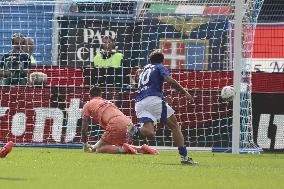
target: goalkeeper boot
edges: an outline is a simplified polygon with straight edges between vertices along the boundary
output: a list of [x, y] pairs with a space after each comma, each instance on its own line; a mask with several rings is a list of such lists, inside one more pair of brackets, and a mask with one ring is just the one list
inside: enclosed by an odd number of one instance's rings
[[185, 165], [196, 165], [199, 163], [195, 161], [191, 158], [187, 156], [181, 156], [181, 163]]
[[132, 146], [132, 145], [125, 143], [124, 143], [122, 147], [125, 152], [129, 154], [138, 154], [137, 150], [133, 147]]
[[7, 143], [4, 147], [0, 149], [0, 158], [3, 158], [7, 156], [7, 154], [11, 152], [13, 147], [13, 142], [11, 141]]
[[157, 155], [159, 154], [158, 150], [155, 149], [148, 146], [149, 145], [144, 144], [141, 146], [141, 150], [142, 150], [144, 154], [148, 154]]

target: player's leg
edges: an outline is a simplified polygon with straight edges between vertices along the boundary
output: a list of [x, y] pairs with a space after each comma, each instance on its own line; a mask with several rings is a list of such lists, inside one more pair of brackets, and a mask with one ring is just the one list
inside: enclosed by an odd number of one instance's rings
[[[173, 137], [174, 142], [176, 146], [180, 147], [184, 146], [184, 139], [183, 135], [181, 131], [181, 129], [178, 123], [175, 115], [174, 114], [174, 110], [167, 104], [169, 103], [164, 103], [166, 104], [162, 104], [163, 108], [162, 109], [167, 113], [162, 113], [161, 119], [167, 120], [165, 122], [165, 123], [167, 127], [171, 130]], [[163, 116], [167, 116], [165, 117], [163, 119]]]
[[100, 140], [99, 143], [98, 142], [96, 148], [95, 148], [97, 153], [112, 153], [110, 154], [122, 153], [122, 150], [117, 146], [109, 144], [109, 143], [102, 140]]
[[119, 154], [125, 154], [123, 153], [134, 154], [141, 153], [145, 154], [158, 155], [159, 153], [156, 149], [152, 148], [145, 144], [144, 144], [140, 147], [138, 147], [125, 143], [121, 146], [111, 145], [107, 143], [104, 142], [97, 146], [96, 151], [98, 153], [102, 153]]
[[135, 135], [140, 138], [154, 138], [156, 133], [155, 130], [155, 125], [157, 121], [157, 117], [159, 116], [160, 109], [159, 105], [161, 104], [161, 98], [157, 97], [150, 96], [140, 101], [135, 104], [135, 109], [139, 124], [140, 125], [130, 125], [128, 126], [127, 135], [131, 138]]
[[152, 139], [154, 138], [156, 133], [155, 130], [155, 126], [154, 121], [153, 121], [149, 119], [149, 121], [144, 121], [146, 122], [141, 121], [138, 125], [129, 125], [127, 129], [127, 137], [131, 140], [136, 136], [142, 139], [145, 138]]
[[175, 145], [179, 147], [184, 146], [184, 138], [179, 125], [177, 122], [176, 116], [173, 114], [167, 119], [166, 124], [166, 126], [171, 130], [173, 137], [173, 138]]
[[188, 155], [186, 147], [184, 144], [184, 137], [181, 131], [181, 129], [178, 123], [175, 115], [173, 114], [167, 119], [166, 123], [167, 127], [171, 130], [173, 137], [173, 139], [177, 147], [178, 147], [179, 153], [181, 157], [181, 163], [186, 164], [195, 164], [198, 162], [193, 161], [192, 158], [188, 157]]
[[11, 140], [10, 142], [6, 143], [5, 146], [0, 149], [0, 158], [3, 158], [7, 156], [9, 152], [10, 153], [11, 152], [14, 144]]
[[126, 136], [127, 126], [131, 124], [131, 120], [126, 116], [119, 116], [111, 119], [109, 122], [105, 132], [104, 133], [101, 138], [101, 141], [97, 146], [96, 152], [101, 153], [124, 153], [137, 154], [137, 150], [130, 145], [125, 142], [128, 142]]
[[147, 121], [149, 122], [144, 122], [144, 123], [140, 128], [140, 137], [143, 138], [149, 138], [151, 139], [155, 137], [155, 129], [154, 122], [152, 121]]
[[131, 140], [136, 136], [142, 139], [145, 138], [153, 139], [154, 138], [156, 133], [155, 130], [155, 125], [153, 121], [151, 120], [149, 120], [136, 125], [130, 124], [132, 125], [128, 125], [127, 131], [127, 135], [126, 133], [128, 139]]
[[146, 154], [157, 155], [159, 154], [158, 150], [150, 147], [146, 144], [143, 144], [141, 147], [137, 148], [137, 152], [140, 153]]
[[101, 153], [118, 154], [128, 153], [131, 154], [137, 154], [137, 150], [130, 145], [125, 143], [121, 146], [118, 146], [110, 144], [109, 143], [102, 140], [101, 139], [99, 143], [96, 147], [96, 151], [97, 153]]

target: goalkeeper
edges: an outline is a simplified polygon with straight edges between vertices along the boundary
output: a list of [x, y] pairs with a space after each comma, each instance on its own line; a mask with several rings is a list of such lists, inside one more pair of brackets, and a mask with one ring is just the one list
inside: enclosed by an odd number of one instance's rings
[[[90, 152], [95, 151], [98, 153], [110, 153], [114, 154], [121, 153], [138, 154], [136, 153], [153, 154], [158, 154], [158, 151], [146, 145], [142, 145], [140, 148], [130, 145], [126, 135], [127, 127], [132, 124], [131, 120], [125, 115], [111, 102], [106, 100], [101, 97], [101, 92], [100, 88], [95, 86], [90, 90], [90, 94], [91, 100], [84, 105], [82, 115], [82, 134], [83, 148], [85, 152]], [[100, 140], [96, 144], [92, 146], [87, 143], [87, 134], [89, 123], [92, 118], [95, 123], [99, 123], [101, 127], [105, 129], [105, 131]]]

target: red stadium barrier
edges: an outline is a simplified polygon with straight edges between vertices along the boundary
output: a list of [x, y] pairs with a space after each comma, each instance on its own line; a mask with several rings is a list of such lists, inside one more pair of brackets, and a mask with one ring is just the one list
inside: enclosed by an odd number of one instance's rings
[[42, 72], [48, 75], [48, 79], [46, 84], [52, 86], [82, 86], [84, 83], [83, 71], [82, 68], [67, 67], [59, 66], [36, 66], [38, 67], [33, 67], [31, 70], [31, 72]]
[[[5, 142], [12, 140], [18, 143], [59, 143], [80, 142], [80, 123], [78, 122], [80, 115], [80, 108], [82, 108], [84, 102], [88, 100], [88, 87], [82, 87], [84, 80], [81, 69], [62, 67], [42, 67], [35, 70], [41, 71], [47, 74], [49, 78], [48, 84], [44, 87], [27, 87], [23, 86], [1, 87], [0, 112], [0, 142]], [[173, 70], [173, 77], [177, 79], [183, 86], [189, 88], [194, 97], [194, 104], [190, 104], [184, 103], [183, 96], [175, 92], [171, 92], [173, 99], [173, 108], [175, 109], [178, 120], [183, 128], [189, 128], [206, 127], [206, 125], [211, 125], [214, 120], [231, 117], [232, 112], [227, 110], [231, 109], [232, 103], [223, 102], [219, 95], [221, 90], [224, 86], [232, 84], [232, 72], [194, 72], [186, 71], [182, 74]], [[253, 73], [253, 91], [258, 92], [284, 92], [284, 74]], [[125, 90], [118, 88], [108, 89], [108, 93], [103, 95], [106, 99], [114, 101], [123, 112], [132, 118], [135, 124], [137, 121], [134, 110], [134, 106], [135, 90]], [[55, 125], [54, 115], [50, 115], [53, 111], [58, 112], [59, 122]], [[35, 124], [40, 118], [45, 117], [44, 122], [35, 128]], [[72, 118], [71, 114], [75, 116], [76, 118]], [[165, 89], [169, 89], [168, 85]], [[61, 113], [63, 117], [59, 117]], [[35, 110], [39, 111], [36, 114]]]
[[[221, 90], [225, 86], [233, 84], [233, 72], [229, 71], [191, 71], [183, 70], [185, 71], [177, 70], [173, 70], [172, 75], [175, 79], [181, 83], [183, 87], [185, 87], [191, 90]], [[38, 71], [46, 73], [48, 77], [47, 84], [49, 86], [84, 86], [86, 83], [84, 77], [82, 68], [65, 67], [55, 66], [39, 66], [32, 69], [32, 72]], [[252, 74], [252, 92], [284, 92], [284, 75], [280, 73], [277, 74], [273, 73], [267, 73], [257, 72]], [[165, 89], [169, 89], [169, 85], [165, 85]], [[132, 74], [135, 75], [135, 69], [133, 69]]]
[[[79, 121], [81, 109], [83, 105], [89, 98], [88, 92], [88, 88], [74, 87], [69, 88], [63, 87], [45, 87], [41, 88], [27, 87], [2, 87], [2, 91], [0, 104], [0, 119], [1, 123], [0, 128], [0, 141], [5, 142], [9, 140], [19, 143], [46, 143], [50, 144], [57, 143], [80, 142], [81, 130]], [[188, 104], [181, 102], [182, 96], [176, 92], [173, 93], [173, 103], [172, 105], [175, 110], [179, 121], [182, 122], [182, 127], [188, 128], [201, 126], [221, 117], [226, 117], [230, 115], [227, 109], [228, 103], [220, 102], [220, 99], [217, 95], [218, 91], [210, 92], [205, 92], [199, 91], [194, 94], [196, 105]], [[131, 117], [136, 124], [137, 121], [134, 110], [134, 105], [135, 91], [122, 91], [118, 89], [108, 89], [108, 93], [103, 95], [104, 97], [115, 102], [125, 114]]]

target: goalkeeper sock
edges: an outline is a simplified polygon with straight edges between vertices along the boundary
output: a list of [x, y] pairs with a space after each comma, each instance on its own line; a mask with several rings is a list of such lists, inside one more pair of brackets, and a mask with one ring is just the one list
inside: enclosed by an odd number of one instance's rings
[[186, 157], [187, 155], [187, 151], [186, 146], [180, 146], [182, 147], [178, 147], [179, 153], [181, 156]]

